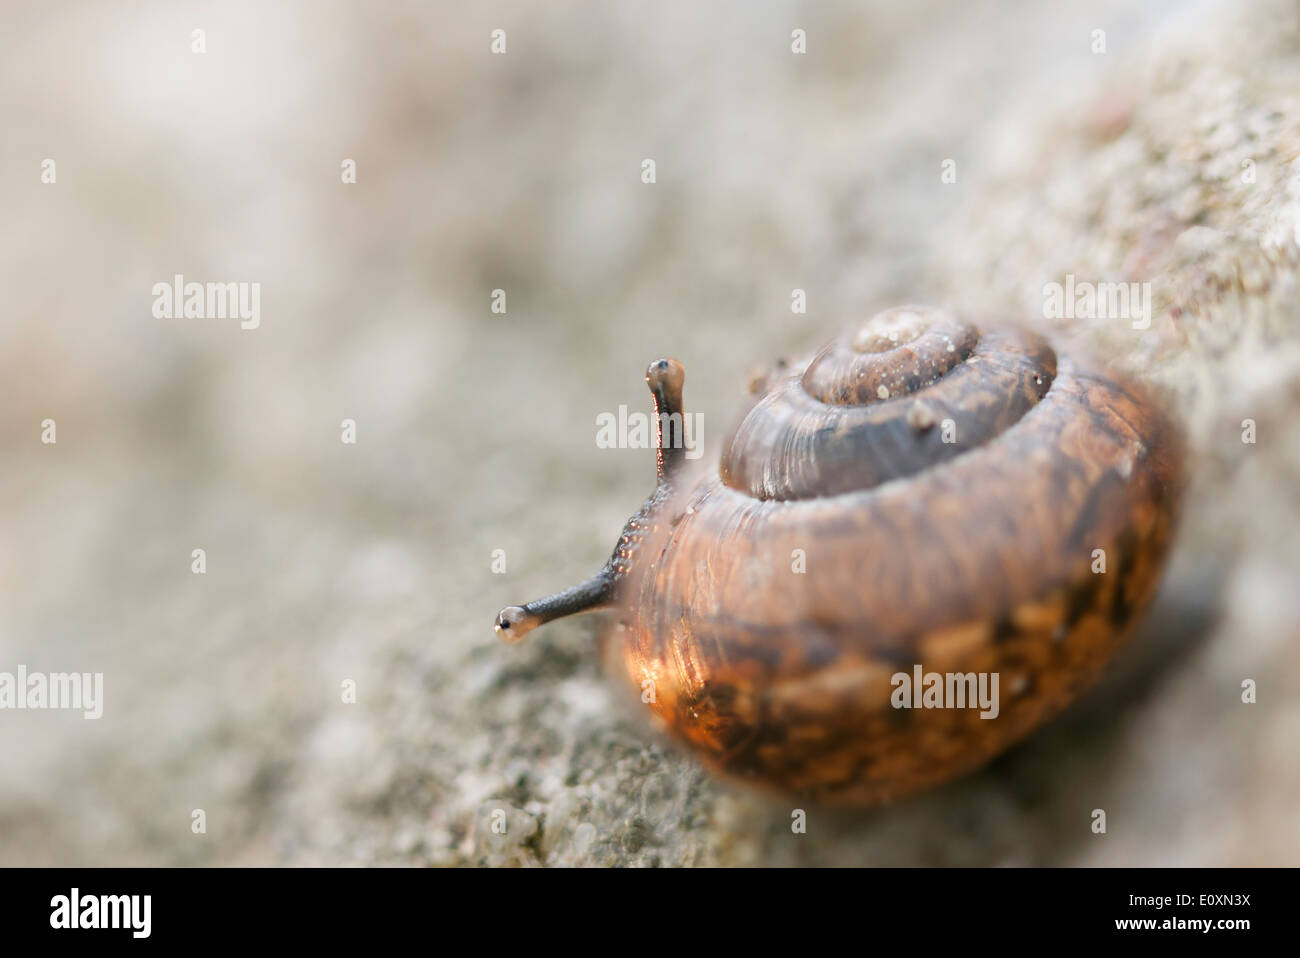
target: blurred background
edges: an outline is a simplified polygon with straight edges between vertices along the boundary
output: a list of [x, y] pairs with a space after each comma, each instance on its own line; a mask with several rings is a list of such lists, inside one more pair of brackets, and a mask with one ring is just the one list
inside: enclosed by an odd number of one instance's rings
[[[1295, 864], [1300, 861], [1297, 556], [1300, 371], [1295, 342], [1296, 30], [1291, 7], [1274, 3], [767, 3], [53, 2], [0, 10], [0, 287], [6, 296], [0, 326], [0, 670], [104, 672], [104, 718], [69, 712], [0, 712], [0, 865], [305, 864]], [[900, 808], [822, 818], [808, 836], [790, 836], [788, 809], [715, 783], [624, 708], [597, 668], [594, 619], [558, 624], [515, 648], [497, 644], [490, 625], [497, 608], [572, 583], [597, 567], [654, 479], [651, 452], [596, 448], [596, 414], [645, 407], [644, 363], [665, 354], [685, 362], [687, 408], [704, 414], [706, 458], [716, 458], [754, 366], [820, 344], [853, 319], [900, 301], [952, 302], [1039, 316], [1041, 283], [1066, 271], [1155, 281], [1158, 319], [1146, 338], [1060, 327], [1161, 388], [1187, 424], [1199, 468], [1183, 539], [1149, 635], [1092, 700], [984, 772]], [[260, 328], [244, 331], [235, 319], [156, 319], [152, 287], [179, 274], [188, 281], [260, 283]], [[1238, 147], [1259, 161], [1260, 181], [1248, 195], [1209, 166]], [[1260, 421], [1260, 445], [1243, 451], [1238, 420]], [[1260, 704], [1239, 704], [1244, 677], [1260, 679]], [[1094, 807], [1108, 808], [1110, 834], [1089, 833]], [[485, 827], [497, 808], [511, 816], [508, 837]], [[790, 313], [794, 287], [807, 290], [807, 315]], [[807, 31], [807, 54], [791, 54], [791, 30]], [[44, 419], [57, 421], [57, 444], [40, 442]], [[356, 443], [340, 442], [342, 420], [356, 421]], [[191, 572], [193, 549], [206, 550], [206, 574]], [[491, 53], [492, 30], [505, 30], [506, 53]]]

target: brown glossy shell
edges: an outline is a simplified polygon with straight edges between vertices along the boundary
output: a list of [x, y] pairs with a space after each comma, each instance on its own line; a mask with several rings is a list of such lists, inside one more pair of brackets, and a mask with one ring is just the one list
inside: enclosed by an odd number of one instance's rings
[[[868, 804], [890, 800], [949, 779], [986, 761], [1070, 703], [1096, 679], [1154, 592], [1168, 548], [1179, 498], [1182, 450], [1172, 424], [1135, 385], [1078, 365], [1031, 332], [971, 327], [940, 311], [908, 307], [881, 314], [825, 348], [807, 364], [788, 367], [769, 379], [722, 454], [719, 471], [684, 493], [648, 534], [623, 594], [622, 664], [672, 733], [718, 771], [829, 803]], [[1000, 714], [985, 720], [978, 709], [902, 709], [891, 706], [892, 676], [920, 665], [924, 672], [999, 674]], [[1094, 573], [1095, 550], [1105, 550], [1106, 572]]]

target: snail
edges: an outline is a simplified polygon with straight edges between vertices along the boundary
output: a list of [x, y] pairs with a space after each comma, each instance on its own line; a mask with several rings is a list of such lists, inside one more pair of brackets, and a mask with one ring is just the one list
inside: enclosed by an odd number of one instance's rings
[[[671, 735], [720, 774], [830, 805], [871, 805], [894, 801], [979, 767], [1058, 713], [1092, 684], [1135, 625], [1155, 590], [1171, 543], [1182, 490], [1182, 440], [1173, 422], [1139, 386], [1064, 353], [1027, 328], [972, 323], [945, 309], [906, 305], [879, 313], [802, 361], [782, 364], [750, 385], [755, 397], [722, 451], [716, 472], [686, 482], [682, 428], [683, 366], [670, 358], [651, 363], [646, 375], [658, 421], [657, 487], [626, 525], [608, 562], [595, 576], [571, 589], [499, 612], [495, 631], [508, 642], [557, 617], [608, 607], [620, 612], [611, 652]], [[942, 698], [986, 679], [1000, 701], [985, 709]], [[917, 679], [931, 693], [933, 702], [903, 687]]]

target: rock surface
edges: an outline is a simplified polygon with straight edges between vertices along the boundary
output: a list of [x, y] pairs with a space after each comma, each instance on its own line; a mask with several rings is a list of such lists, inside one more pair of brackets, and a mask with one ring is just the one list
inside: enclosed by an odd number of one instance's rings
[[[1300, 593], [1300, 314], [1295, 285], [1300, 262], [1300, 26], [1287, 3], [975, 5], [697, 5], [502, 6], [433, 14], [420, 3], [360, 7], [336, 1], [205, 9], [207, 53], [191, 53], [191, 20], [163, 2], [136, 5], [128, 19], [95, 3], [43, 8], [0, 37], [7, 221], [0, 268], [8, 298], [0, 359], [5, 505], [0, 511], [0, 669], [103, 671], [105, 715], [0, 712], [0, 864], [730, 865], [735, 864], [1296, 864], [1300, 859]], [[860, 313], [906, 299], [944, 302], [1034, 320], [1156, 383], [1189, 428], [1195, 475], [1179, 552], [1147, 629], [1104, 685], [1068, 714], [980, 773], [904, 805], [860, 814], [810, 812], [807, 834], [792, 834], [790, 806], [720, 784], [662, 741], [599, 674], [595, 618], [556, 624], [509, 648], [490, 634], [496, 608], [575, 581], [597, 566], [653, 479], [650, 452], [595, 448], [595, 414], [647, 405], [640, 371], [657, 354], [682, 358], [710, 457], [738, 412], [748, 370], [821, 341]], [[261, 282], [262, 325], [152, 317], [150, 287], [178, 273], [195, 280]], [[1043, 320], [1043, 285], [1065, 278], [1152, 283], [1152, 324]], [[1240, 704], [1242, 679], [1259, 681], [1259, 704]], [[790, 54], [791, 29], [807, 29], [808, 54]], [[808, 290], [808, 315], [789, 312], [794, 287]], [[39, 443], [43, 418], [58, 420], [57, 445]], [[1092, 809], [1107, 809], [1109, 833], [1091, 834]], [[491, 55], [489, 33], [507, 29], [507, 54]], [[39, 182], [44, 157], [57, 159], [57, 184]], [[343, 159], [357, 160], [357, 184], [339, 182]], [[356, 420], [358, 442], [340, 443], [341, 420]], [[657, 160], [657, 183], [639, 179], [645, 157]], [[195, 548], [206, 550], [207, 574], [190, 572]], [[496, 288], [509, 296], [505, 316], [489, 309]], [[940, 182], [943, 160], [956, 160], [957, 182]], [[1256, 421], [1257, 443], [1240, 442], [1245, 418]]]

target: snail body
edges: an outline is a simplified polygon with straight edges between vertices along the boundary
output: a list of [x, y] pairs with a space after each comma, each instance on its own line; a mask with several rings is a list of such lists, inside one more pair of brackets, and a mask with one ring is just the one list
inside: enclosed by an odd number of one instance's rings
[[[683, 485], [680, 426], [682, 367], [671, 359], [652, 363], [647, 375], [661, 424], [657, 489], [627, 525], [609, 562], [593, 579], [564, 593], [501, 612], [496, 629], [509, 640], [559, 615], [611, 606], [621, 613], [616, 655], [670, 733], [720, 772], [828, 804], [876, 805], [930, 787], [983, 764], [1073, 701], [1095, 680], [1136, 622], [1156, 588], [1172, 536], [1181, 490], [1181, 444], [1174, 426], [1139, 388], [1058, 353], [1041, 337], [1021, 329], [973, 326], [942, 310], [911, 306], [882, 312], [804, 361], [785, 365], [755, 384], [756, 397], [724, 448], [716, 473]], [[950, 689], [995, 691], [992, 708], [941, 699], [934, 708], [900, 689], [933, 674]]]

